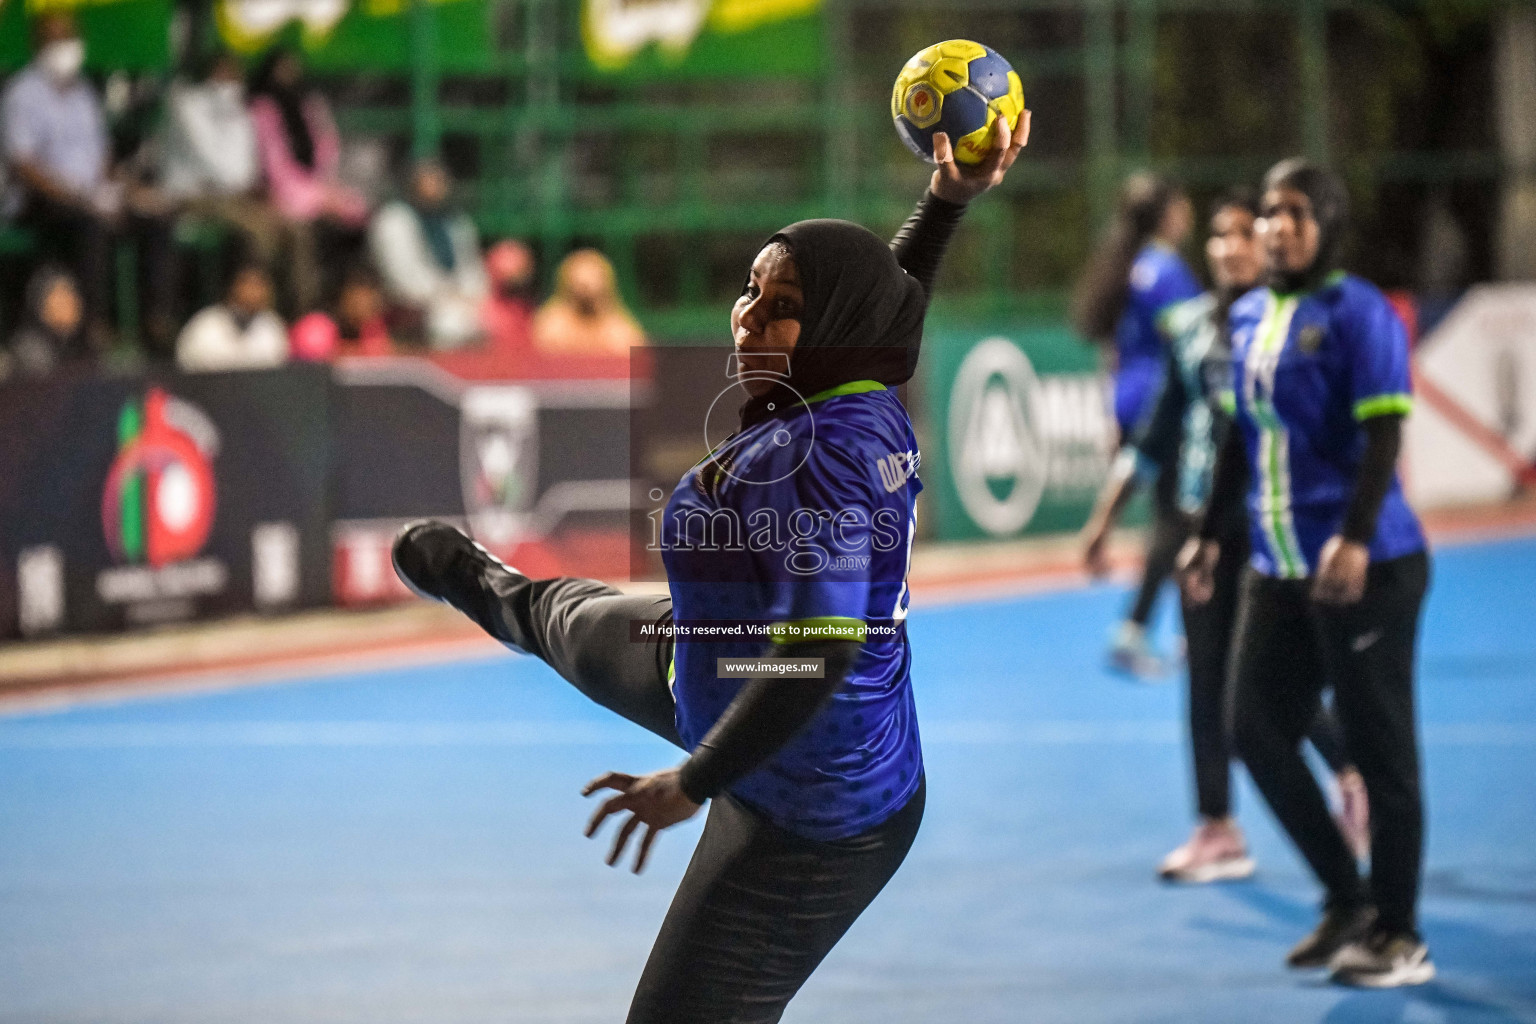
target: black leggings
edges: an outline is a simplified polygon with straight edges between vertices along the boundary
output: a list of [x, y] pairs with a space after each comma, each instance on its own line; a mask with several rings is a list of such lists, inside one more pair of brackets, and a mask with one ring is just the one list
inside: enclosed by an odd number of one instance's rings
[[[1242, 575], [1250, 554], [1245, 519], [1240, 520], [1220, 538], [1221, 552], [1214, 575], [1214, 596], [1202, 606], [1183, 600], [1181, 606], [1187, 645], [1188, 677], [1188, 721], [1198, 814], [1216, 820], [1231, 815], [1232, 712], [1231, 653], [1237, 618]], [[1337, 718], [1327, 706], [1320, 706], [1306, 735], [1335, 774], [1351, 766]]]
[[1152, 517], [1140, 582], [1127, 617], [1131, 621], [1143, 627], [1147, 625], [1160, 590], [1174, 569], [1177, 557], [1191, 529], [1189, 518], [1177, 505], [1178, 468], [1175, 463], [1160, 468], [1151, 495]]
[[[753, 809], [726, 793], [712, 800], [704, 831], [663, 923], [640, 980], [627, 1019], [630, 1024], [769, 1024], [779, 1020], [792, 997], [901, 865], [916, 836], [924, 809], [925, 789], [921, 784], [911, 800], [886, 822], [850, 838], [828, 842], [810, 840], [776, 827]], [[592, 579], [562, 578], [535, 581], [494, 567], [482, 574], [475, 607], [460, 609], [495, 637], [542, 659], [590, 699], [681, 747], [667, 675], [672, 654], [671, 641], [633, 642], [629, 623], [670, 621], [672, 604], [666, 596], [629, 596]]]
[[[1428, 584], [1428, 556], [1420, 553], [1370, 565], [1365, 596], [1356, 605], [1323, 607], [1309, 599], [1310, 580], [1273, 579], [1249, 569], [1243, 578], [1235, 657], [1235, 743], [1254, 780], [1279, 821], [1325, 887], [1329, 906], [1345, 906], [1373, 902], [1381, 925], [1392, 931], [1414, 931], [1423, 845], [1423, 815], [1414, 705], [1414, 664], [1420, 611]], [[1371, 809], [1371, 882], [1367, 894], [1355, 859], [1329, 815], [1323, 796], [1298, 747], [1325, 685], [1331, 682], [1346, 747], [1363, 777]]]

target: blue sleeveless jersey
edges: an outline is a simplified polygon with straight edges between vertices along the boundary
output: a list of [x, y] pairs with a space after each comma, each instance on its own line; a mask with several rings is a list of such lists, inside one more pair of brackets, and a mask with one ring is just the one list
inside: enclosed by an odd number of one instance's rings
[[[1411, 408], [1410, 356], [1405, 329], [1379, 289], [1354, 276], [1337, 274], [1317, 291], [1284, 295], [1262, 288], [1244, 295], [1230, 311], [1236, 425], [1247, 447], [1250, 469], [1248, 507], [1255, 568], [1268, 576], [1296, 578], [1312, 575], [1322, 547], [1341, 528], [1365, 446], [1361, 421], [1383, 414], [1407, 414]], [[1426, 546], [1420, 527], [1395, 474], [1369, 547], [1373, 561], [1413, 554]]]
[[[854, 382], [810, 399], [794, 413], [750, 426], [685, 476], [671, 495], [658, 531], [677, 624], [762, 625], [787, 643], [789, 630], [831, 629], [865, 639], [847, 680], [809, 726], [764, 764], [730, 787], [731, 793], [783, 828], [810, 839], [831, 840], [854, 835], [881, 823], [904, 805], [918, 787], [922, 766], [905, 627], [909, 567], [920, 459], [908, 414], [894, 393], [873, 382]], [[746, 681], [717, 676], [717, 658], [758, 658], [770, 647], [768, 633], [724, 640], [679, 640], [675, 648], [673, 687], [679, 735], [690, 750], [702, 739]]]

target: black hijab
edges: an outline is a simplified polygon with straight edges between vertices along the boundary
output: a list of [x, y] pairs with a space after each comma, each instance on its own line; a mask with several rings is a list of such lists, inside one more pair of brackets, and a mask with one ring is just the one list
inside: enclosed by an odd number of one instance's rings
[[1281, 293], [1293, 293], [1318, 289], [1336, 268], [1341, 255], [1342, 242], [1348, 216], [1347, 193], [1341, 180], [1330, 171], [1301, 158], [1290, 158], [1274, 166], [1264, 177], [1264, 192], [1281, 188], [1292, 189], [1306, 195], [1312, 207], [1313, 217], [1319, 225], [1319, 243], [1316, 256], [1307, 268], [1296, 272], [1271, 270], [1268, 284]]
[[291, 86], [279, 81], [276, 72], [279, 64], [286, 58], [298, 59], [293, 50], [277, 45], [267, 52], [253, 75], [250, 90], [252, 96], [268, 96], [277, 107], [281, 115], [290, 150], [296, 162], [313, 171], [315, 164], [314, 141], [303, 108], [305, 90], [302, 82]]
[[819, 219], [795, 223], [772, 236], [766, 244], [782, 243], [789, 249], [800, 278], [804, 300], [800, 335], [791, 358], [789, 379], [743, 405], [740, 415], [743, 430], [773, 415], [796, 410], [801, 400], [850, 381], [873, 380], [892, 388], [908, 381], [916, 369], [927, 299], [921, 284], [902, 269], [887, 243], [861, 226], [843, 220]]
[[43, 316], [43, 309], [48, 297], [58, 283], [65, 282], [79, 294], [78, 286], [71, 275], [61, 267], [45, 264], [36, 271], [26, 285], [24, 321], [11, 340], [12, 354], [21, 373], [30, 376], [46, 376], [63, 364], [88, 360], [92, 354], [87, 340], [85, 311], [72, 329], [62, 332], [47, 323]]

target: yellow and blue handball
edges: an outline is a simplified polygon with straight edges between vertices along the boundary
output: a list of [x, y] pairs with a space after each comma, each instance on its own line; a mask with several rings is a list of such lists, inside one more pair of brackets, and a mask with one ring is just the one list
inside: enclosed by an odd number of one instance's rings
[[899, 135], [914, 155], [933, 163], [933, 135], [942, 131], [949, 136], [958, 163], [978, 164], [993, 147], [998, 116], [1005, 117], [1011, 130], [1016, 129], [1025, 106], [1021, 80], [1006, 59], [987, 46], [970, 40], [949, 40], [927, 47], [908, 60], [896, 80], [892, 94], [892, 115]]

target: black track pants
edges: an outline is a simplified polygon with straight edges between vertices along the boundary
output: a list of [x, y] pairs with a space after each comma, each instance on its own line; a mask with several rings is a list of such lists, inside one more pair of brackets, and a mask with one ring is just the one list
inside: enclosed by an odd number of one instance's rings
[[[910, 801], [888, 821], [851, 838], [829, 842], [809, 840], [777, 827], [728, 793], [711, 801], [705, 828], [644, 969], [628, 1018], [629, 1024], [768, 1024], [778, 1021], [791, 998], [898, 869], [915, 838], [923, 814], [925, 788], [921, 786]], [[657, 623], [671, 620], [671, 600], [664, 596], [628, 596], [598, 581], [573, 578], [534, 580], [492, 566], [472, 589], [475, 607], [460, 608], [494, 637], [541, 658], [590, 699], [677, 745], [675, 708], [666, 678], [672, 654], [671, 641], [632, 642], [630, 621]]]
[[[1197, 813], [1214, 820], [1231, 815], [1232, 711], [1231, 656], [1243, 571], [1250, 556], [1245, 523], [1239, 523], [1240, 529], [1221, 538], [1221, 554], [1214, 573], [1215, 590], [1211, 600], [1200, 606], [1184, 600], [1181, 604], [1187, 647], [1188, 675], [1188, 721]], [[1353, 764], [1345, 750], [1339, 725], [1332, 711], [1324, 706], [1318, 711], [1306, 736], [1335, 773]]]
[[[1243, 579], [1234, 658], [1235, 711], [1233, 737], [1250, 773], [1279, 821], [1324, 886], [1333, 906], [1373, 901], [1383, 928], [1405, 931], [1415, 930], [1424, 830], [1414, 703], [1414, 664], [1420, 612], [1428, 584], [1429, 557], [1420, 553], [1371, 565], [1364, 599], [1352, 606], [1320, 606], [1309, 599], [1310, 580], [1275, 580], [1248, 569]], [[1335, 706], [1347, 749], [1364, 780], [1371, 807], [1371, 885], [1367, 894], [1355, 861], [1328, 812], [1322, 792], [1302, 758], [1299, 743], [1314, 715], [1325, 684], [1334, 686]]]

